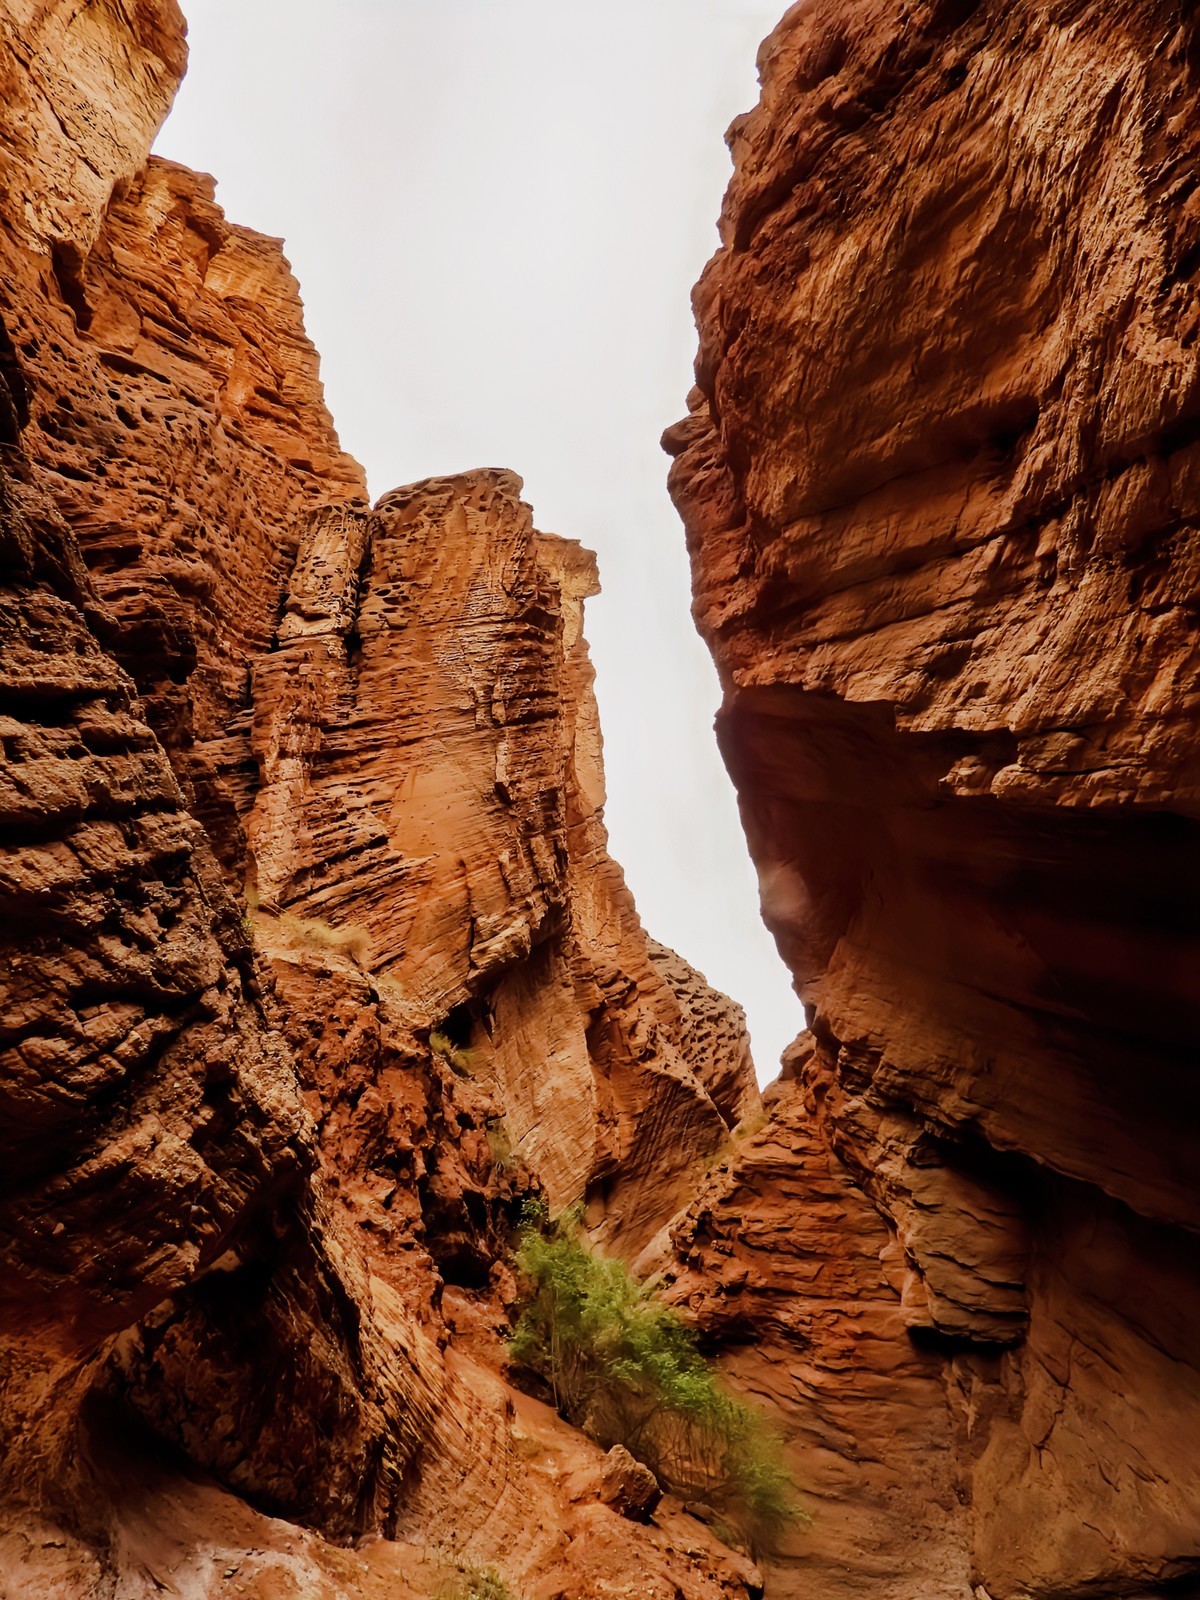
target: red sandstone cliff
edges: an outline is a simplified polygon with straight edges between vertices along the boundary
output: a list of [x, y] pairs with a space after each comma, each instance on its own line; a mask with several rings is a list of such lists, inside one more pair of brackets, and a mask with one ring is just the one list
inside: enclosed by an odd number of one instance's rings
[[774, 926], [812, 1016], [759, 1127], [724, 1135], [758, 1105], [736, 1010], [642, 932], [603, 836], [600, 743], [580, 615], [596, 571], [579, 546], [538, 533], [512, 474], [488, 470], [411, 486], [371, 507], [326, 413], [294, 283], [277, 243], [226, 223], [207, 180], [146, 156], [184, 64], [182, 22], [169, 0], [0, 5], [0, 766], [3, 1035], [0, 1039], [0, 1591], [7, 1595], [429, 1595], [461, 1558], [497, 1563], [525, 1596], [745, 1596], [756, 1575], [671, 1504], [640, 1528], [599, 1501], [597, 1451], [498, 1375], [507, 1229], [526, 1194], [584, 1200], [598, 1237], [662, 1265], [739, 1385], [775, 1408], [814, 1521], [768, 1574], [773, 1595], [1180, 1596], [1200, 1582], [1200, 1298], [1195, 1269], [1196, 677], [1195, 26], [1169, 4], [796, 6], [763, 51], [763, 103], [737, 126], [722, 249], [696, 297], [703, 342], [692, 415], [670, 437], [696, 571], [697, 612], [727, 686], [720, 729]]
[[816, 1524], [771, 1576], [770, 1593], [994, 1596], [1189, 1593], [1200, 1577], [1200, 1298], [1197, 1230], [1197, 605], [1200, 546], [1195, 177], [1200, 36], [1189, 8], [1147, 0], [1103, 6], [806, 1], [762, 48], [762, 103], [731, 131], [735, 171], [722, 216], [722, 246], [695, 294], [702, 343], [690, 418], [667, 436], [693, 561], [696, 614], [725, 682], [720, 732], [777, 939], [808, 1008], [812, 1033], [773, 1096], [771, 1120], [675, 1225], [677, 1291], [727, 1345], [729, 1370], [783, 1418]]
[[[526, 1194], [585, 1203], [598, 1236], [633, 1254], [688, 1196], [691, 1172], [757, 1097], [737, 1013], [692, 974], [662, 973], [605, 843], [599, 731], [581, 622], [595, 562], [575, 544], [538, 533], [512, 474], [485, 471], [396, 490], [373, 509], [332, 428], [281, 246], [224, 220], [208, 180], [146, 155], [184, 66], [183, 22], [170, 0], [0, 6], [0, 641], [3, 1174], [0, 1183], [0, 1586], [5, 1596], [182, 1593], [430, 1594], [456, 1559], [498, 1564], [524, 1595], [743, 1596], [754, 1571], [671, 1503], [640, 1527], [598, 1499], [598, 1450], [498, 1376], [508, 1232]], [[338, 1542], [378, 1532], [389, 1537], [351, 1552]]]

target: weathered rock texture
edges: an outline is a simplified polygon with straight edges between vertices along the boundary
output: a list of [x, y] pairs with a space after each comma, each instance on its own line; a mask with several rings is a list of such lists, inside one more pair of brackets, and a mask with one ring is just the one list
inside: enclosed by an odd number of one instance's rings
[[[296, 968], [321, 967], [321, 1007], [344, 980], [362, 988], [364, 971], [393, 1056], [438, 1059], [443, 1078], [468, 1078], [503, 1116], [504, 1157], [534, 1172], [554, 1210], [587, 1198], [609, 1241], [636, 1251], [686, 1195], [691, 1164], [718, 1142], [757, 1093], [740, 1017], [696, 979], [727, 1031], [684, 1027], [680, 999], [656, 970], [621, 875], [606, 853], [598, 724], [581, 624], [583, 599], [597, 589], [594, 559], [574, 543], [537, 533], [512, 473], [483, 471], [392, 491], [372, 511], [346, 507], [317, 512], [305, 526], [274, 648], [255, 665], [245, 729], [225, 738], [221, 762], [245, 813], [252, 887], [264, 940], [276, 951], [284, 995]], [[362, 1157], [386, 1195], [395, 1187], [397, 1158], [410, 1141], [377, 1122], [373, 1137], [363, 1126], [378, 1109], [378, 1095], [358, 1111]], [[437, 1206], [453, 1195], [426, 1160], [426, 1199]], [[438, 1230], [444, 1246], [465, 1229], [445, 1216]], [[488, 1269], [465, 1253], [451, 1275]], [[332, 1073], [345, 1085], [359, 1046]], [[339, 1045], [326, 1035], [321, 1055], [326, 1064]], [[442, 1140], [430, 1159], [444, 1167], [449, 1155]], [[353, 960], [332, 960], [338, 942]]]
[[[109, 652], [115, 622], [99, 603], [69, 533], [11, 443], [2, 475], [3, 878], [4, 980], [0, 1337], [4, 1347], [4, 1450], [7, 1487], [34, 1500], [66, 1492], [79, 1445], [79, 1409], [120, 1335], [121, 1387], [162, 1432], [264, 1503], [287, 1507], [340, 1534], [386, 1519], [424, 1432], [425, 1382], [371, 1334], [366, 1273], [336, 1242], [317, 1177], [316, 1145], [285, 1048], [268, 1021], [252, 946], [200, 825], [188, 814], [167, 757], [144, 719], [131, 682]], [[344, 1447], [331, 1461], [320, 1436], [335, 1418]], [[268, 1389], [255, 1378], [273, 1367], [288, 1377]]]
[[[596, 1498], [599, 1451], [498, 1378], [509, 1228], [526, 1196], [585, 1203], [599, 1236], [633, 1254], [687, 1196], [691, 1173], [757, 1098], [736, 1011], [693, 976], [662, 975], [605, 841], [600, 740], [581, 616], [597, 574], [587, 551], [537, 532], [513, 475], [490, 470], [414, 486], [368, 506], [361, 471], [339, 449], [281, 245], [225, 222], [208, 180], [147, 155], [183, 68], [183, 22], [170, 0], [0, 4], [0, 946], [0, 1593], [18, 1595], [218, 1594], [229, 1566], [262, 1594], [428, 1594], [448, 1561], [499, 1562], [525, 1595], [745, 1596], [755, 1573], [667, 1501], [642, 1528]], [[326, 1543], [375, 1531], [392, 1540], [362, 1561]]]
[[1196, 1089], [1198, 934], [1197, 580], [1200, 575], [1200, 373], [1196, 291], [1200, 33], [1189, 9], [1169, 4], [808, 4], [795, 6], [762, 51], [762, 103], [731, 132], [736, 171], [722, 216], [722, 246], [696, 293], [701, 347], [690, 419], [669, 434], [675, 495], [688, 527], [698, 618], [726, 684], [719, 729], [763, 887], [763, 907], [808, 1007], [813, 1034], [775, 1098], [772, 1119], [677, 1226], [679, 1289], [729, 1342], [731, 1370], [779, 1406], [817, 1519], [774, 1578], [775, 1593], [1061, 1595], [1155, 1593], [1200, 1582], [1200, 1383]]

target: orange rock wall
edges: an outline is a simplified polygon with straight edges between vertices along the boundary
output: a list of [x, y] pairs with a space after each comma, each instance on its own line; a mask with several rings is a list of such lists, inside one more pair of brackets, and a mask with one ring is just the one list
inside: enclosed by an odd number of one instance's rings
[[[719, 732], [763, 885], [763, 908], [807, 1005], [812, 1032], [774, 1114], [715, 1202], [698, 1203], [677, 1228], [683, 1294], [736, 1297], [730, 1366], [776, 1401], [813, 1494], [817, 1526], [775, 1576], [776, 1591], [1019, 1595], [1160, 1592], [1200, 1571], [1200, 1346], [1196, 1338], [1197, 756], [1196, 222], [1192, 178], [1198, 95], [1195, 19], [1174, 5], [814, 4], [793, 7], [762, 51], [762, 101], [730, 134], [736, 169], [722, 216], [722, 246], [695, 294], [702, 343], [690, 418], [669, 433], [675, 497], [688, 526], [698, 616], [726, 686]], [[820, 1315], [743, 1354], [737, 1329], [767, 1316], [793, 1269], [794, 1242], [769, 1237], [806, 1207], [811, 1183], [822, 1202], [803, 1227], [813, 1285], [850, 1271], [859, 1286], [842, 1300], [820, 1288]], [[707, 1239], [712, 1215], [746, 1219], [730, 1260]], [[854, 1197], [823, 1217], [829, 1170]]]
[[[3, 1184], [0, 1202], [0, 1385], [4, 1392], [3, 1490], [33, 1502], [87, 1499], [80, 1458], [84, 1400], [116, 1382], [164, 1432], [261, 1503], [290, 1508], [341, 1534], [386, 1518], [421, 1438], [427, 1384], [407, 1352], [392, 1354], [372, 1335], [366, 1274], [341, 1248], [318, 1174], [317, 1149], [242, 917], [126, 676], [110, 653], [115, 621], [98, 601], [69, 533], [12, 442], [3, 470], [3, 957]], [[335, 1460], [322, 1444], [317, 1395], [338, 1419], [342, 1439]], [[263, 1386], [264, 1367], [288, 1372], [288, 1385]]]
[[[43, 1504], [106, 1537], [88, 1449], [93, 1413], [111, 1390], [239, 1491], [344, 1536], [388, 1520], [427, 1425], [436, 1370], [416, 1340], [399, 1349], [376, 1334], [365, 1267], [344, 1247], [319, 1173], [318, 1147], [247, 928], [194, 809], [192, 732], [216, 721], [244, 675], [254, 551], [272, 550], [268, 505], [285, 507], [312, 490], [269, 429], [246, 451], [229, 389], [239, 363], [271, 367], [258, 344], [277, 328], [280, 370], [295, 339], [297, 408], [286, 427], [310, 455], [336, 447], [281, 254], [223, 227], [206, 182], [161, 166], [139, 171], [183, 69], [183, 21], [173, 6], [6, 6], [0, 19], [3, 435], [3, 1017], [4, 1176], [0, 1215], [4, 1495], [29, 1509]], [[222, 244], [228, 261], [204, 278]], [[248, 496], [230, 487], [253, 473]], [[324, 1443], [336, 1417], [339, 1448]]]
[[326, 507], [306, 522], [273, 648], [255, 664], [243, 734], [257, 773], [243, 789], [233, 764], [222, 770], [243, 809], [257, 938], [272, 959], [276, 990], [333, 1181], [372, 1252], [432, 1316], [443, 1280], [477, 1291], [487, 1284], [524, 1200], [539, 1192], [554, 1209], [585, 1202], [599, 1237], [633, 1255], [688, 1195], [694, 1165], [758, 1099], [740, 1013], [696, 976], [694, 985], [725, 1032], [689, 1033], [675, 991], [658, 975], [619, 870], [606, 854], [599, 724], [581, 626], [583, 599], [597, 589], [594, 559], [573, 542], [537, 533], [512, 473], [483, 471], [394, 490], [374, 508]]
[[253, 890], [264, 940], [351, 941], [410, 1055], [438, 1053], [493, 1096], [511, 1154], [537, 1175], [554, 1210], [589, 1198], [595, 1222], [635, 1251], [685, 1194], [688, 1166], [722, 1139], [728, 1125], [700, 1078], [726, 1070], [749, 1101], [756, 1093], [743, 1028], [733, 1026], [718, 1067], [702, 1042], [688, 1056], [678, 1000], [654, 969], [629, 895], [606, 849], [598, 724], [581, 624], [583, 599], [598, 589], [594, 559], [576, 544], [537, 533], [512, 473], [482, 471], [392, 491], [373, 510], [337, 509], [316, 514], [303, 533], [275, 645], [254, 668], [249, 742], [259, 773], [246, 821]]
[[[0, 962], [0, 1590], [7, 1596], [224, 1592], [226, 1566], [268, 1593], [419, 1595], [445, 1585], [447, 1562], [497, 1563], [528, 1596], [746, 1597], [754, 1570], [670, 1504], [643, 1528], [599, 1500], [599, 1451], [500, 1379], [510, 1231], [527, 1197], [586, 1203], [599, 1237], [633, 1254], [687, 1197], [692, 1169], [757, 1095], [736, 1009], [693, 980], [708, 1031], [685, 1028], [680, 999], [658, 971], [604, 834], [601, 744], [581, 615], [598, 582], [590, 553], [536, 531], [513, 474], [488, 470], [410, 487], [369, 508], [360, 468], [339, 449], [282, 245], [225, 221], [209, 180], [146, 155], [184, 66], [183, 19], [167, 2], [0, 6], [0, 809], [3, 813]], [[354, 1559], [328, 1541], [383, 1531], [385, 1553]]]

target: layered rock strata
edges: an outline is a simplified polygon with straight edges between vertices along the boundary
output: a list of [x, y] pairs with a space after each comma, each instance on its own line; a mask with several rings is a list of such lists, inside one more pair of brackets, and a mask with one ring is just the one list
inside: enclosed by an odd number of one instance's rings
[[[69, 533], [11, 441], [3, 470], [3, 878], [3, 1179], [0, 1213], [5, 1489], [32, 1502], [87, 1494], [78, 1465], [85, 1400], [113, 1384], [195, 1459], [268, 1505], [290, 1508], [337, 1534], [353, 1533], [390, 1517], [404, 1471], [427, 1430], [430, 1401], [415, 1344], [394, 1351], [373, 1335], [366, 1272], [340, 1245], [318, 1177], [316, 1145], [285, 1046], [272, 1027], [252, 946], [239, 911], [127, 678], [107, 648], [116, 628], [92, 588]], [[332, 1423], [342, 1441], [334, 1460], [320, 1441]], [[268, 1389], [257, 1378], [265, 1369], [287, 1376]]]
[[[735, 1009], [690, 978], [685, 1000], [659, 971], [605, 839], [599, 731], [581, 620], [596, 568], [580, 546], [538, 533], [513, 475], [490, 470], [413, 486], [369, 507], [360, 469], [339, 449], [281, 245], [225, 221], [208, 180], [146, 154], [183, 69], [183, 22], [170, 0], [63, 4], [0, 11], [0, 374], [3, 734], [3, 1179], [0, 1183], [0, 1586], [6, 1594], [218, 1593], [240, 1571], [265, 1594], [292, 1583], [317, 1595], [431, 1593], [452, 1569], [496, 1562], [528, 1594], [746, 1596], [755, 1572], [667, 1501], [643, 1528], [600, 1500], [599, 1452], [498, 1377], [509, 1231], [526, 1197], [581, 1204], [611, 1247], [636, 1252], [687, 1194], [692, 1170], [757, 1096]], [[376, 1531], [391, 1539], [361, 1561], [329, 1543]]]
[[[762, 102], [731, 130], [735, 172], [722, 215], [722, 246], [696, 292], [701, 348], [690, 418], [669, 434], [675, 497], [688, 526], [698, 617], [726, 686], [719, 732], [763, 885], [763, 907], [808, 1008], [812, 1033], [761, 1134], [677, 1226], [679, 1287], [729, 1339], [731, 1370], [777, 1403], [817, 1506], [814, 1534], [775, 1575], [775, 1592], [1031, 1595], [1156, 1594], [1200, 1580], [1200, 1348], [1196, 1333], [1197, 778], [1197, 372], [1193, 158], [1197, 140], [1196, 21], [1173, 4], [839, 6], [796, 5], [762, 50]], [[736, 1348], [761, 1324], [772, 1330], [752, 1351]]]
[[[607, 855], [598, 723], [581, 623], [583, 599], [597, 589], [594, 559], [574, 543], [538, 533], [512, 473], [484, 471], [392, 491], [372, 511], [341, 507], [313, 515], [302, 538], [274, 648], [253, 669], [252, 712], [226, 736], [218, 772], [254, 774], [238, 801], [246, 816], [252, 893], [286, 998], [296, 969], [321, 965], [325, 1007], [335, 967], [361, 988], [365, 972], [394, 1058], [434, 1060], [490, 1097], [505, 1156], [535, 1174], [553, 1210], [585, 1200], [609, 1242], [635, 1252], [686, 1194], [691, 1163], [717, 1145], [757, 1093], [740, 1016], [696, 979], [726, 1033], [687, 1030], [676, 993], [658, 974], [619, 871]], [[396, 1139], [376, 1128], [375, 1183], [394, 1190]], [[436, 1175], [428, 1174], [430, 1203], [438, 1203]], [[464, 1258], [452, 1272], [487, 1269]], [[344, 1082], [354, 1069], [350, 1059], [333, 1074]]]

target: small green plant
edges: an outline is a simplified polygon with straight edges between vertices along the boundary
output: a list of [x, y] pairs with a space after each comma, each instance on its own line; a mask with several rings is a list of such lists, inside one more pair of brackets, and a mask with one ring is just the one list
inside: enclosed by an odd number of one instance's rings
[[495, 1567], [477, 1565], [458, 1557], [454, 1562], [454, 1570], [446, 1574], [439, 1582], [433, 1600], [516, 1600], [516, 1596]]
[[761, 1109], [745, 1117], [732, 1128], [716, 1145], [696, 1158], [692, 1164], [691, 1169], [694, 1185], [698, 1186], [718, 1166], [729, 1161], [735, 1154], [739, 1145], [750, 1139], [767, 1125], [769, 1118], [765, 1110]]
[[369, 965], [372, 938], [366, 929], [356, 924], [347, 924], [336, 928], [320, 919], [299, 917], [289, 913], [281, 913], [276, 919], [281, 930], [314, 948], [348, 956], [363, 968]]
[[694, 1332], [647, 1286], [634, 1279], [620, 1262], [599, 1256], [586, 1245], [577, 1218], [569, 1215], [548, 1226], [535, 1215], [525, 1220], [515, 1257], [530, 1289], [510, 1342], [512, 1359], [546, 1379], [558, 1410], [607, 1446], [620, 1443], [652, 1469], [662, 1484], [682, 1497], [712, 1504], [760, 1551], [773, 1547], [788, 1526], [806, 1519], [796, 1503], [779, 1441], [758, 1413], [726, 1391], [697, 1347]]
[[516, 1163], [506, 1124], [502, 1115], [489, 1119], [486, 1129], [486, 1135], [493, 1167], [498, 1176], [504, 1176], [512, 1171]]
[[732, 1132], [732, 1137], [736, 1142], [741, 1142], [751, 1138], [765, 1127], [770, 1119], [767, 1110], [760, 1106], [757, 1110], [749, 1114], [736, 1124]]
[[451, 1069], [458, 1077], [469, 1078], [474, 1077], [475, 1065], [470, 1047], [457, 1045], [444, 1030], [434, 1029], [429, 1032], [429, 1044], [432, 1052], [444, 1060]]

